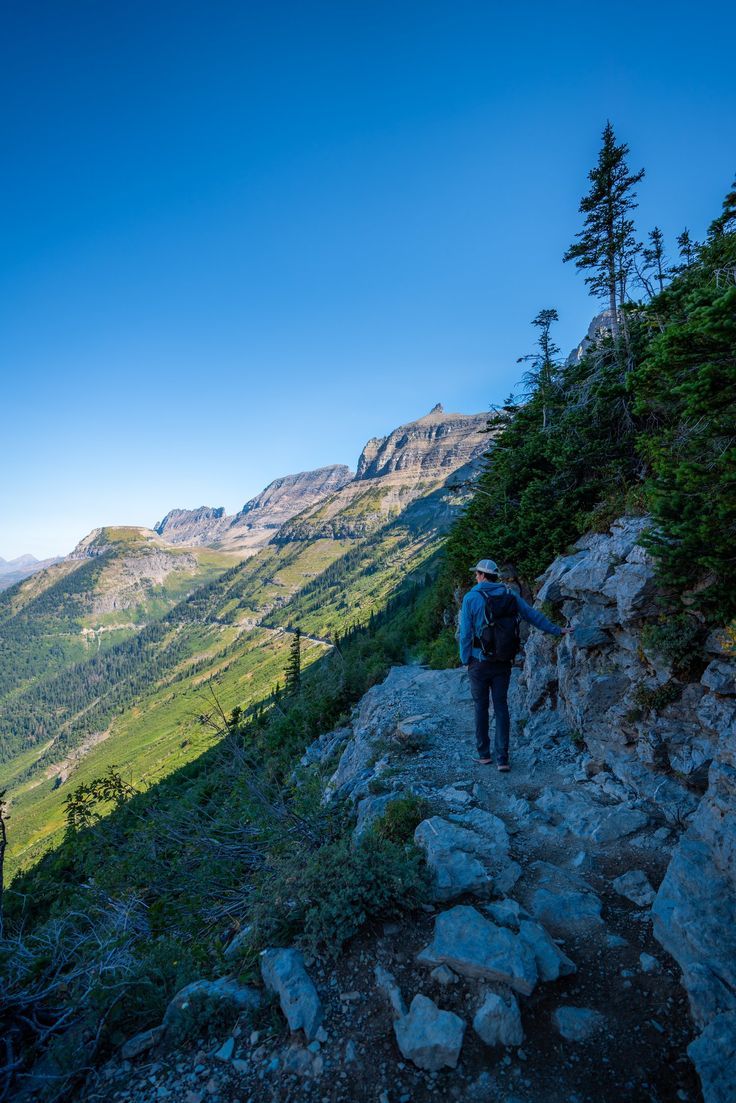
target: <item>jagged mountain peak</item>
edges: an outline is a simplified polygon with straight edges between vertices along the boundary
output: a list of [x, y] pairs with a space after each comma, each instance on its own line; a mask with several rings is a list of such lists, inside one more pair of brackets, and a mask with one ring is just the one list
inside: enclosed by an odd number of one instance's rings
[[356, 478], [360, 480], [385, 476], [397, 471], [434, 473], [459, 467], [487, 448], [487, 440], [479, 435], [486, 427], [487, 413], [467, 414], [445, 412], [441, 404], [437, 404], [429, 413], [418, 419], [400, 426], [383, 438], [373, 438], [366, 443], [358, 462]]

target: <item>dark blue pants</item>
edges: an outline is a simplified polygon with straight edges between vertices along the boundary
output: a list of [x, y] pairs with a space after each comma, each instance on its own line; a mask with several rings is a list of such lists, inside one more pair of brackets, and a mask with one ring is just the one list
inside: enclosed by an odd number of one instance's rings
[[500, 765], [508, 764], [510, 720], [507, 697], [511, 673], [511, 664], [486, 660], [471, 660], [468, 670], [471, 691], [475, 708], [476, 745], [479, 757], [490, 758], [489, 726], [489, 698], [492, 699], [495, 721], [495, 762]]

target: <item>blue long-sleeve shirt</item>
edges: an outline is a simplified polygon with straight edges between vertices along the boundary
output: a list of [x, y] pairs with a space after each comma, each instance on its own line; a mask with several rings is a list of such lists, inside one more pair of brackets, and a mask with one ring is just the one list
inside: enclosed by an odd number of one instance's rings
[[483, 581], [472, 588], [464, 597], [460, 614], [459, 642], [460, 660], [463, 665], [467, 664], [471, 657], [482, 660], [484, 655], [479, 647], [473, 647], [473, 638], [479, 636], [485, 621], [485, 605], [483, 594], [496, 595], [511, 593], [516, 600], [519, 616], [533, 626], [547, 632], [558, 636], [563, 634], [562, 630], [539, 611], [530, 606], [513, 590], [509, 590], [500, 583]]

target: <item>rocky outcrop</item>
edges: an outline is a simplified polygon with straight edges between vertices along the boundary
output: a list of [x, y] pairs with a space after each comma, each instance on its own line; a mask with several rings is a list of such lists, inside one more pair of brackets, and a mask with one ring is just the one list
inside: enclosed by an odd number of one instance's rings
[[94, 529], [79, 542], [67, 559], [67, 563], [90, 559], [105, 559], [104, 567], [88, 596], [88, 612], [96, 616], [133, 608], [141, 604], [154, 588], [164, 585], [171, 575], [178, 574], [197, 576], [199, 565], [196, 555], [185, 550], [173, 550], [154, 531], [141, 527], [106, 527]]
[[[554, 605], [575, 631], [559, 644], [534, 633], [527, 644], [524, 667], [514, 691], [517, 710], [526, 715], [526, 732], [567, 730], [587, 746], [582, 772], [600, 792], [618, 796], [619, 807], [594, 829], [593, 837], [615, 839], [655, 821], [684, 830], [656, 896], [643, 870], [632, 870], [614, 881], [615, 890], [642, 907], [652, 903], [655, 935], [681, 967], [694, 1021], [704, 1033], [689, 1049], [702, 1077], [707, 1101], [727, 1098], [708, 1085], [726, 1082], [712, 1071], [731, 1062], [730, 1085], [734, 1084], [734, 1036], [730, 1025], [736, 1011], [736, 687], [734, 657], [718, 632], [708, 637], [709, 660], [701, 676], [690, 680], [647, 643], [646, 625], [654, 623], [656, 586], [652, 561], [638, 541], [649, 520], [629, 517], [618, 520], [608, 533], [590, 535], [579, 541], [571, 553], [556, 560], [540, 579], [539, 601]], [[558, 798], [550, 796], [546, 805], [563, 811]]]

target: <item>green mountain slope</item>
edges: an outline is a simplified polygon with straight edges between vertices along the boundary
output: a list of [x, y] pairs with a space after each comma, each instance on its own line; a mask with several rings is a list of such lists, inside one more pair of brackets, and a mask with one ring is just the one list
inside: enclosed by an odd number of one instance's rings
[[[138, 787], [152, 784], [202, 753], [217, 736], [205, 719], [217, 704], [226, 714], [236, 706], [246, 710], [267, 698], [282, 678], [294, 626], [304, 632], [303, 661], [305, 667], [332, 647], [334, 638], [354, 625], [367, 623], [402, 587], [425, 574], [429, 562], [463, 499], [457, 489], [473, 471], [467, 465], [433, 477], [404, 474], [402, 497], [408, 504], [374, 518], [369, 535], [324, 536], [321, 531], [291, 539], [288, 534], [250, 559], [223, 571], [222, 555], [207, 548], [161, 548], [159, 538], [143, 537], [144, 547], [157, 556], [193, 557], [210, 579], [173, 605], [173, 582], [185, 589], [185, 571], [169, 573], [163, 593], [152, 587], [146, 603], [122, 609], [113, 605], [130, 587], [130, 559], [108, 550], [111, 530], [102, 530], [84, 542], [87, 556], [76, 569], [65, 564], [60, 579], [39, 594], [79, 650], [82, 630], [95, 633], [94, 651], [74, 664], [71, 646], [62, 658], [48, 659], [42, 672], [11, 687], [0, 703], [0, 732], [11, 732], [3, 741], [13, 827], [8, 857], [10, 871], [33, 863], [62, 832], [64, 799], [77, 785], [103, 774], [112, 764]], [[29, 595], [18, 607], [30, 623], [37, 611]], [[337, 530], [348, 531], [340, 516], [340, 503], [330, 503]], [[357, 496], [348, 492], [344, 506], [349, 523]], [[125, 545], [128, 530], [114, 530], [115, 549]], [[380, 477], [365, 489], [381, 492]], [[480, 436], [474, 448], [479, 455], [486, 445]], [[140, 554], [139, 538], [129, 537]], [[53, 588], [63, 582], [61, 597]]]

